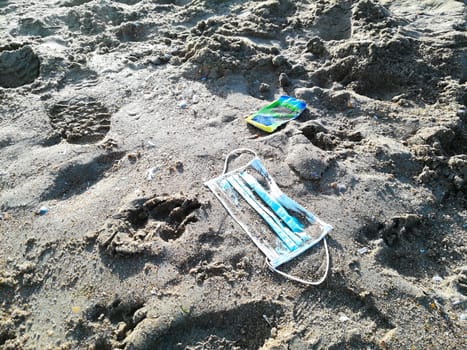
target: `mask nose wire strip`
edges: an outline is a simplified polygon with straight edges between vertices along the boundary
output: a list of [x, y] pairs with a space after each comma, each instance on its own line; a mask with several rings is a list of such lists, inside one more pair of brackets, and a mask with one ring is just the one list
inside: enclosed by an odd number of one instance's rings
[[257, 157], [257, 153], [254, 151], [250, 149], [246, 148], [239, 148], [232, 151], [227, 155], [225, 159], [224, 166], [223, 170], [222, 175], [226, 173], [228, 168], [228, 166], [230, 159], [234, 154], [240, 153], [244, 153], [246, 152], [251, 153], [255, 156], [253, 157]]
[[279, 274], [288, 279], [307, 285], [311, 285], [316, 286], [322, 284], [325, 280], [328, 274], [330, 265], [330, 260], [328, 248], [326, 239], [325, 237], [323, 238], [326, 257], [326, 266], [324, 275], [317, 281], [310, 281], [299, 278], [288, 274], [279, 270], [271, 265], [269, 261], [266, 258], [266, 263], [271, 270]]

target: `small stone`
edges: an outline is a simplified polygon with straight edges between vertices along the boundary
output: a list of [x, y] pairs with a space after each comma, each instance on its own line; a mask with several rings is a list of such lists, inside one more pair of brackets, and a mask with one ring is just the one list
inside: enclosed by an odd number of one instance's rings
[[300, 64], [296, 64], [298, 65], [293, 66], [290, 72], [289, 73], [292, 77], [301, 78], [306, 78], [306, 74], [307, 74], [306, 68], [302, 65]]
[[157, 167], [151, 167], [151, 168], [147, 170], [146, 175], [146, 180], [150, 181], [153, 180], [157, 171]]
[[49, 211], [49, 209], [47, 207], [43, 206], [42, 207], [41, 206], [37, 212], [36, 210], [36, 215], [40, 215], [41, 216], [46, 215]]
[[291, 82], [287, 74], [285, 73], [281, 73], [278, 80], [281, 87], [285, 87], [291, 85]]
[[81, 307], [79, 306], [73, 306], [72, 305], [71, 310], [73, 314], [77, 314], [81, 311]]
[[463, 321], [467, 321], [467, 313], [463, 313], [459, 316], [459, 320]]
[[133, 316], [132, 319], [133, 324], [137, 324], [141, 322], [141, 321], [147, 317], [147, 311], [145, 308], [141, 308], [137, 310], [136, 311]]
[[357, 142], [361, 141], [363, 138], [363, 136], [361, 132], [359, 131], [354, 131], [356, 132], [349, 133], [347, 136], [347, 137], [350, 141]]
[[345, 184], [338, 184], [337, 186], [337, 190], [340, 192], [345, 192], [346, 190], [347, 189]]
[[334, 109], [340, 111], [346, 111], [349, 107], [349, 102], [351, 101], [351, 97], [350, 95], [347, 91], [337, 90], [331, 90], [329, 91], [325, 91], [323, 94], [324, 100], [329, 109]]
[[286, 161], [290, 168], [302, 179], [312, 181], [319, 180], [324, 172], [329, 167], [330, 159], [326, 152], [315, 146], [310, 144], [298, 144], [288, 153]]
[[307, 44], [307, 52], [313, 53], [316, 57], [321, 57], [327, 53], [324, 43], [319, 37], [313, 37]]
[[432, 282], [439, 284], [440, 283], [443, 281], [443, 278], [438, 275], [436, 275], [432, 278]]
[[154, 65], [161, 65], [162, 63], [161, 59], [159, 58], [161, 57], [155, 57], [151, 59], [149, 59], [149, 62]]
[[278, 332], [277, 333], [277, 329], [276, 327], [272, 327], [271, 330], [271, 335], [274, 339], [276, 337]]
[[117, 335], [117, 339], [123, 339], [125, 336], [126, 331], [127, 327], [126, 323], [124, 322], [119, 322], [117, 326], [116, 335]]
[[288, 63], [287, 59], [282, 55], [278, 55], [272, 58], [272, 64], [277, 67], [279, 67]]
[[140, 152], [132, 152], [127, 155], [128, 159], [132, 162], [135, 162], [137, 159], [141, 157], [141, 156]]
[[367, 247], [363, 247], [357, 250], [359, 254], [363, 255], [364, 254], [368, 252], [369, 250], [369, 248]]
[[262, 92], [269, 92], [271, 87], [270, 86], [270, 85], [265, 83], [261, 83], [259, 86], [259, 91]]
[[84, 236], [84, 240], [87, 242], [91, 242], [96, 240], [99, 234], [99, 232], [97, 231], [88, 231]]
[[185, 109], [189, 106], [188, 105], [186, 101], [181, 101], [179, 104], [179, 108], [184, 109]]
[[164, 63], [168, 63], [172, 57], [172, 55], [167, 53], [165, 54], [164, 54], [160, 56], [159, 57], [160, 60]]
[[339, 321], [344, 323], [345, 322], [349, 321], [350, 319], [350, 318], [344, 315], [343, 315], [339, 317]]
[[455, 175], [453, 179], [454, 186], [459, 190], [461, 190], [463, 188], [464, 184], [465, 183], [463, 178], [457, 175]]
[[175, 164], [175, 168], [179, 173], [183, 172], [184, 168], [184, 166], [182, 162], [181, 161], [177, 161]]
[[387, 349], [389, 344], [396, 334], [397, 332], [397, 328], [394, 328], [390, 330], [381, 338], [380, 343], [380, 347], [383, 349]]

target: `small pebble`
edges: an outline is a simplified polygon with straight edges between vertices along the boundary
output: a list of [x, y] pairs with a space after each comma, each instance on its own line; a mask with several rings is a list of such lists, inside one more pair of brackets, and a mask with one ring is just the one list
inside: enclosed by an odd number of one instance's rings
[[342, 322], [346, 322], [350, 320], [350, 318], [344, 315], [342, 315], [341, 317], [340, 315], [339, 321]]
[[464, 313], [459, 316], [459, 320], [463, 321], [467, 321], [467, 313]]
[[274, 339], [277, 335], [277, 329], [278, 328], [274, 327], [272, 328], [271, 329], [271, 335]]
[[368, 252], [369, 250], [369, 248], [367, 247], [363, 247], [359, 249], [358, 248], [358, 253], [362, 255]]
[[184, 109], [185, 109], [189, 106], [188, 105], [186, 101], [181, 101], [179, 104], [179, 108]]
[[49, 210], [47, 207], [43, 206], [41, 207], [40, 207], [38, 211], [37, 210], [36, 214], [41, 216], [47, 214]]
[[268, 323], [269, 326], [271, 326], [271, 323], [268, 317], [264, 314], [262, 316], [264, 320]]
[[333, 182], [328, 185], [328, 186], [333, 189], [335, 189], [339, 192], [345, 192], [346, 190], [347, 189], [345, 184], [341, 184], [334, 182]]
[[287, 63], [287, 59], [282, 55], [278, 55], [272, 58], [272, 64], [277, 67], [278, 67]]
[[285, 87], [291, 85], [291, 81], [290, 80], [286, 73], [281, 73], [278, 80], [281, 87]]
[[432, 279], [433, 282], [436, 283], [441, 283], [443, 280], [443, 278], [438, 275], [435, 275]]
[[141, 153], [138, 151], [136, 152], [132, 152], [128, 154], [127, 155], [128, 158], [131, 162], [135, 162], [137, 159], [141, 157]]
[[146, 180], [150, 181], [153, 180], [157, 171], [157, 167], [153, 167], [149, 169], [148, 169], [146, 173]]
[[119, 338], [123, 338], [125, 335], [125, 331], [126, 333], [127, 326], [125, 322], [119, 322], [117, 325], [117, 331], [116, 331], [118, 339]]
[[337, 190], [340, 192], [345, 192], [346, 190], [346, 185], [344, 184], [338, 184], [337, 186]]
[[259, 91], [262, 92], [266, 92], [270, 91], [270, 87], [271, 88], [269, 84], [263, 83], [261, 83], [259, 87]]
[[175, 165], [176, 170], [179, 172], [183, 172], [184, 168], [183, 163], [181, 161], [177, 161]]

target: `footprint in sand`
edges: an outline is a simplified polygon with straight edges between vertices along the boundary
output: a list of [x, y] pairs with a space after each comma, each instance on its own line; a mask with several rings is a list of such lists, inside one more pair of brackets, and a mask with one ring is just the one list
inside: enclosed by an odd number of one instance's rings
[[187, 225], [198, 220], [195, 211], [201, 207], [201, 203], [195, 198], [190, 198], [183, 196], [153, 196], [155, 197], [143, 198], [132, 201], [117, 214], [113, 216], [98, 233], [98, 242], [99, 246], [109, 253], [114, 254], [132, 255], [144, 252], [153, 255], [159, 254], [161, 249], [160, 244], [160, 239], [166, 242], [170, 242], [179, 238], [185, 230]]
[[111, 121], [111, 114], [105, 106], [95, 98], [87, 96], [79, 96], [70, 99], [57, 102], [49, 108], [48, 113], [51, 125], [55, 132], [59, 134], [61, 138], [66, 140], [67, 142], [76, 144], [93, 143], [103, 139], [110, 129]]

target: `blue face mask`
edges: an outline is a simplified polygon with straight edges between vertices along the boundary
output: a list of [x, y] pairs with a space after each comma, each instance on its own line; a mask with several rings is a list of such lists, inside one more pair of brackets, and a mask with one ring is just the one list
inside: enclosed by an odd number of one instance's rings
[[[325, 281], [329, 268], [329, 253], [325, 237], [333, 227], [325, 223], [282, 192], [260, 161], [255, 152], [247, 149], [237, 149], [228, 155], [225, 162], [223, 174], [205, 183], [221, 202], [228, 212], [245, 231], [262, 252], [266, 255], [268, 266], [274, 271], [290, 279], [309, 285], [317, 285]], [[323, 239], [326, 256], [326, 270], [324, 275], [318, 282], [309, 281], [293, 276], [277, 269], [281, 265], [292, 260], [321, 241]], [[256, 157], [243, 167], [227, 172], [229, 160], [235, 153], [251, 152]]]

